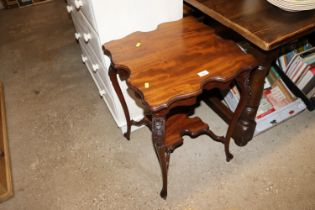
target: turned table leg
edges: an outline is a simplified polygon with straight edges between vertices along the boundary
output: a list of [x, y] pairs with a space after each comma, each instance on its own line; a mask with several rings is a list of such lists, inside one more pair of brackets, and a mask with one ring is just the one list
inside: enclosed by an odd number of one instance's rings
[[249, 52], [257, 57], [261, 62], [260, 66], [251, 73], [250, 78], [250, 89], [252, 94], [248, 97], [247, 103], [239, 119], [233, 132], [232, 137], [234, 138], [235, 142], [238, 146], [244, 146], [253, 138], [256, 126], [256, 122], [255, 120], [258, 109], [262, 95], [264, 86], [264, 82], [265, 78], [269, 72], [273, 61], [277, 58], [278, 54], [277, 50], [266, 52], [262, 52], [264, 51], [250, 49]]
[[239, 146], [245, 146], [253, 137], [255, 131], [256, 125], [255, 119], [260, 102], [263, 90], [264, 82], [265, 77], [268, 71], [267, 68], [261, 67], [253, 71], [251, 77], [250, 84], [250, 88], [252, 92], [252, 94], [247, 101], [247, 103], [236, 124], [236, 126], [233, 132], [233, 136], [236, 144]]
[[247, 103], [248, 99], [251, 95], [251, 93], [249, 83], [249, 78], [250, 74], [249, 72], [245, 72], [238, 77], [237, 76], [236, 81], [240, 91], [240, 100], [238, 105], [229, 123], [229, 125], [225, 139], [224, 144], [225, 147], [226, 161], [230, 161], [233, 157], [229, 150], [229, 146], [231, 137], [233, 132], [234, 131], [241, 114], [245, 107]]

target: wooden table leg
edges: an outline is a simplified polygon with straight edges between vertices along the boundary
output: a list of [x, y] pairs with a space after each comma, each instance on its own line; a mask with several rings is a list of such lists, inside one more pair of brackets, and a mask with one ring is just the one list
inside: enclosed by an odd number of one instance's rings
[[162, 174], [163, 186], [160, 195], [163, 199], [166, 199], [167, 195], [167, 178], [169, 161], [169, 157], [170, 155], [168, 150], [167, 152], [167, 149], [164, 144], [165, 132], [165, 116], [161, 116], [153, 114], [152, 119], [152, 138], [155, 150], [158, 157], [161, 169]]
[[[114, 68], [112, 67], [114, 66], [110, 66], [109, 71], [108, 73], [113, 86], [116, 93], [118, 97], [124, 112], [125, 117], [127, 126], [127, 130], [125, 134], [124, 132], [125, 139], [126, 137], [129, 141], [130, 140], [131, 126], [132, 123], [130, 117], [129, 111], [124, 97], [118, 82], [117, 78], [118, 74], [118, 70]], [[126, 78], [122, 78], [120, 79], [124, 79]]]
[[262, 96], [265, 78], [269, 72], [272, 62], [277, 58], [278, 54], [277, 50], [266, 52], [255, 49], [248, 49], [249, 53], [255, 55], [261, 62], [260, 66], [251, 73], [250, 80], [251, 96], [249, 96], [248, 102], [237, 123], [232, 135], [235, 141], [238, 146], [245, 146], [253, 137], [256, 127], [256, 123], [255, 119], [260, 102]]
[[237, 125], [237, 122], [239, 119], [242, 111], [246, 105], [249, 97], [251, 93], [249, 86], [249, 76], [250, 76], [249, 72], [246, 72], [242, 74], [237, 78], [236, 77], [236, 81], [240, 90], [240, 100], [238, 105], [229, 123], [229, 125], [225, 139], [224, 144], [225, 147], [226, 161], [230, 161], [233, 157], [229, 150], [230, 139]]

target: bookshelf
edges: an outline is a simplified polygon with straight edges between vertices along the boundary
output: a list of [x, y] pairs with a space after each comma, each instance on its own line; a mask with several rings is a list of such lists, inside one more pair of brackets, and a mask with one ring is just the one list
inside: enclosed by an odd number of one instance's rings
[[313, 111], [315, 108], [315, 51], [314, 38], [310, 38], [312, 39], [303, 40], [290, 46], [290, 49], [286, 49], [286, 51], [274, 64], [275, 69], [292, 93], [303, 101], [309, 111]]
[[276, 63], [274, 66], [276, 70], [281, 77], [284, 82], [290, 90], [295, 96], [299, 98], [304, 102], [306, 106], [309, 111], [313, 111], [315, 108], [315, 97], [308, 98], [296, 85], [283, 71]]

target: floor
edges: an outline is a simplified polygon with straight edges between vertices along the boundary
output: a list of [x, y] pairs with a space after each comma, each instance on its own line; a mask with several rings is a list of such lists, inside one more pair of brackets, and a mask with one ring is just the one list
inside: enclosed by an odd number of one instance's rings
[[[193, 140], [185, 137], [185, 144], [172, 154], [169, 175], [169, 195], [166, 201], [160, 198], [161, 176], [158, 162], [152, 148], [149, 131], [145, 128], [133, 132], [131, 141], [126, 141], [117, 127], [104, 103], [100, 98], [93, 82], [80, 57], [80, 48], [74, 40], [74, 30], [71, 20], [66, 14], [64, 0], [55, 0], [54, 2], [25, 8], [0, 11], [0, 78], [5, 87], [9, 137], [14, 181], [15, 196], [1, 205], [0, 210], [32, 210], [119, 209], [221, 210], [290, 210], [315, 210], [315, 140], [315, 112], [306, 111], [294, 118], [256, 137], [245, 147], [238, 147], [232, 144], [231, 150], [235, 157], [230, 163], [226, 163], [222, 145], [203, 137]], [[206, 120], [211, 121], [211, 127], [223, 133], [226, 126], [215, 114], [202, 105], [196, 112]]]

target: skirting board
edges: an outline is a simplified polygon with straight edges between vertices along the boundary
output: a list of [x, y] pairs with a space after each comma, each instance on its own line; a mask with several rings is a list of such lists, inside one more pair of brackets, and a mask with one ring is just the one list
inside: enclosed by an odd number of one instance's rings
[[13, 196], [13, 189], [12, 180], [9, 152], [7, 135], [6, 118], [5, 109], [4, 92], [2, 83], [0, 81], [0, 203], [8, 199]]

